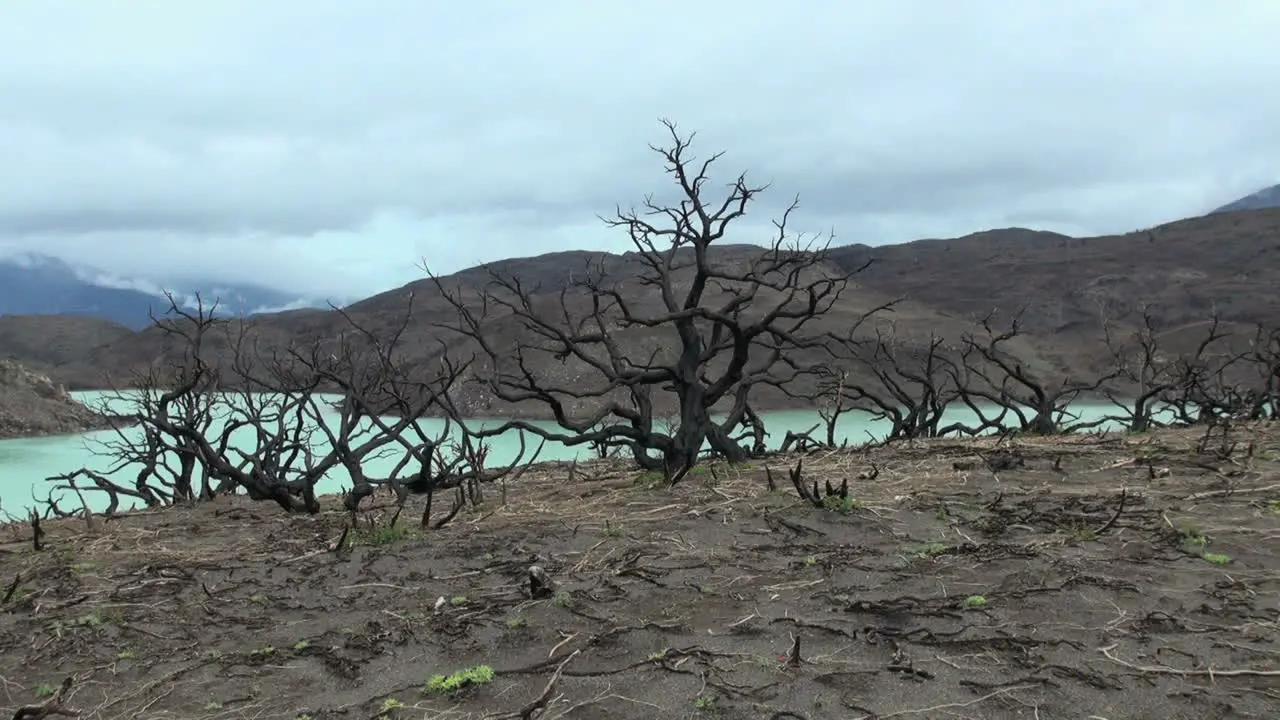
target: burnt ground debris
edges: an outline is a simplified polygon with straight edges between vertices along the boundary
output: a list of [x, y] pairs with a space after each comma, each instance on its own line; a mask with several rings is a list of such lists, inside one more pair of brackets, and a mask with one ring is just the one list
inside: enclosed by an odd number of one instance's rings
[[[43, 717], [32, 710], [66, 709], [86, 718], [965, 718], [1271, 718], [1280, 703], [1280, 424], [1237, 426], [1234, 452], [1210, 452], [1195, 430], [1165, 430], [1137, 435], [1020, 438], [992, 464], [994, 439], [919, 442], [858, 452], [820, 452], [804, 458], [805, 478], [849, 483], [849, 500], [818, 509], [797, 497], [787, 478], [794, 456], [706, 466], [675, 488], [607, 461], [578, 465], [572, 483], [563, 464], [538, 466], [484, 504], [439, 530], [419, 532], [411, 521], [388, 530], [393, 498], [381, 494], [339, 548], [348, 517], [336, 497], [316, 516], [286, 516], [239, 497], [102, 519], [45, 521], [44, 550], [32, 550], [30, 525], [15, 522], [0, 530], [0, 706], [8, 717]], [[481, 666], [495, 671], [446, 692], [423, 692], [430, 678]], [[529, 597], [529, 567], [540, 566], [556, 587], [537, 599]], [[782, 481], [770, 492], [764, 469]]]

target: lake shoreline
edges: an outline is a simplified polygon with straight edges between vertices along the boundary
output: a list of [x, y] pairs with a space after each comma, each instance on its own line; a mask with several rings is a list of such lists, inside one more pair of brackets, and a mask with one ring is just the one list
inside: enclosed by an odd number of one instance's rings
[[[527, 468], [525, 475], [542, 478], [567, 472], [572, 468], [579, 477], [631, 475], [638, 477], [650, 472], [639, 467], [627, 456], [595, 457], [574, 460], [558, 459], [540, 459], [521, 465]], [[894, 452], [896, 447], [910, 448], [911, 452], [927, 452], [932, 449], [968, 449], [976, 459], [979, 453], [1000, 446], [1004, 441], [994, 435], [952, 436], [916, 439], [908, 443], [904, 441], [876, 447], [877, 452]], [[699, 461], [699, 468], [714, 466], [728, 472], [753, 471], [783, 461], [792, 467], [798, 459], [812, 457], [816, 451], [784, 451], [773, 449], [740, 463], [730, 463], [720, 458]], [[1039, 435], [1024, 439], [1023, 443], [1037, 448], [1067, 446], [1097, 442], [1096, 436], [1085, 433], [1062, 433], [1051, 435]], [[332, 512], [347, 513], [342, 504], [347, 488], [316, 493], [322, 507], [321, 513]], [[277, 508], [271, 500], [252, 500], [243, 491], [230, 495], [220, 495], [200, 503], [244, 502], [252, 506], [270, 507], [274, 513]], [[179, 509], [179, 504], [150, 508], [139, 506], [121, 508], [111, 517], [118, 518], [159, 513]], [[864, 451], [860, 446], [850, 443], [846, 446], [817, 451], [822, 455], [853, 456]], [[0, 531], [30, 524], [24, 517], [0, 518]], [[1181, 437], [1189, 432], [1187, 428], [1163, 428], [1155, 432]], [[389, 486], [380, 486], [373, 497], [394, 499], [394, 493]], [[781, 485], [789, 486], [784, 477], [780, 477]], [[693, 477], [702, 477], [704, 472], [694, 472]], [[291, 514], [300, 517], [307, 514], [299, 512]], [[532, 442], [527, 454], [533, 455]], [[291, 516], [281, 510], [282, 517]], [[86, 487], [85, 492], [97, 492]], [[420, 493], [409, 497], [424, 497]]]
[[[468, 411], [461, 419], [466, 422], [479, 421], [520, 421], [555, 424], [556, 420], [545, 404], [527, 401], [523, 403], [494, 403], [456, 402], [457, 406]], [[752, 409], [759, 414], [799, 412], [817, 412], [820, 403], [800, 398], [770, 396], [753, 402]], [[1121, 412], [1116, 403], [1132, 403], [1137, 397], [1121, 396], [1109, 397], [1100, 393], [1080, 393], [1071, 405], [1105, 406]], [[71, 393], [83, 393], [126, 394], [135, 389], [75, 387]], [[320, 397], [333, 398], [327, 405], [333, 410], [341, 409], [343, 395], [339, 392], [319, 392]], [[423, 419], [444, 420], [451, 416], [435, 406], [422, 415]], [[655, 408], [655, 418], [660, 421], [675, 410], [661, 405]], [[724, 402], [722, 407], [713, 408], [713, 415], [721, 417], [728, 412], [730, 404]], [[571, 420], [591, 415], [587, 410], [569, 412]], [[953, 401], [950, 407], [954, 409], [968, 409], [963, 402]], [[389, 418], [400, 417], [394, 410], [387, 410], [381, 416]], [[873, 411], [847, 408], [846, 413], [860, 412], [869, 413]], [[228, 390], [224, 392], [233, 394], [241, 391]]]
[[103, 420], [101, 424], [96, 423], [88, 425], [80, 429], [57, 430], [44, 432], [40, 431], [34, 431], [14, 434], [4, 432], [3, 427], [0, 427], [0, 442], [7, 440], [42, 439], [52, 439], [73, 437], [111, 430], [132, 428], [141, 425], [138, 414], [106, 415], [100, 415]]
[[119, 427], [122, 418], [119, 414], [104, 413], [89, 405], [44, 374], [12, 361], [0, 361], [0, 440], [78, 435]]
[[[522, 421], [557, 424], [555, 417], [540, 404], [536, 409], [522, 407], [517, 404], [510, 404], [504, 409], [491, 411], [487, 414], [468, 414], [461, 419], [466, 422], [485, 420], [490, 421]], [[820, 409], [818, 403], [801, 399], [793, 401], [753, 403], [752, 408], [757, 414], [800, 412], [816, 412]], [[1105, 406], [1120, 414], [1123, 408], [1116, 403], [1132, 404], [1137, 397], [1109, 397], [1096, 393], [1080, 393], [1070, 406]], [[444, 420], [450, 415], [432, 407], [433, 412], [424, 413], [423, 418]], [[842, 414], [853, 413], [873, 414], [878, 412], [860, 408], [846, 408]], [[712, 417], [722, 417], [731, 409], [727, 406], [712, 409]], [[967, 405], [958, 400], [951, 403], [950, 409], [968, 409]], [[334, 408], [341, 407], [341, 395], [333, 394], [340, 399], [335, 401]], [[388, 412], [383, 416], [393, 418], [400, 416], [394, 412]], [[664, 416], [655, 409], [655, 419], [661, 420]], [[571, 421], [582, 416], [569, 413]], [[590, 413], [582, 413], [583, 417]]]
[[[22, 511], [33, 504], [32, 496], [43, 498], [50, 488], [45, 479], [56, 478], [83, 468], [98, 472], [129, 488], [142, 468], [135, 464], [121, 464], [111, 444], [140, 441], [142, 432], [135, 422], [128, 428], [130, 401], [127, 395], [76, 392], [76, 398], [90, 407], [116, 414], [115, 431], [96, 430], [85, 433], [16, 437], [0, 442], [0, 505], [11, 512]], [[521, 457], [526, 460], [540, 447], [539, 462], [589, 462], [598, 457], [587, 443], [542, 442], [534, 432], [509, 432], [487, 438], [487, 467], [502, 467]], [[818, 436], [826, 438], [818, 413], [811, 408], [761, 412], [768, 450], [778, 450], [789, 433], [804, 433], [819, 424]], [[856, 446], [883, 440], [892, 424], [855, 410], [841, 415], [835, 431], [835, 443]], [[443, 443], [444, 451], [463, 438], [460, 423], [448, 423], [442, 418], [422, 418], [416, 425], [430, 437], [441, 437], [449, 424], [453, 425]], [[393, 472], [402, 454], [396, 451], [368, 458], [361, 469], [370, 477], [385, 477]], [[335, 466], [316, 487], [317, 494], [337, 493], [351, 486], [348, 471]], [[329, 394], [315, 398], [320, 404], [320, 417], [307, 423], [322, 422], [332, 429], [342, 422], [339, 411], [329, 405], [340, 396]], [[1086, 402], [1071, 407], [1086, 422], [1093, 421], [1114, 409]], [[963, 406], [953, 405], [942, 421], [974, 425], [975, 415]], [[230, 440], [231, 446], [248, 449], [254, 446], [256, 436], [251, 427], [237, 429]], [[495, 428], [510, 418], [474, 417], [463, 421], [469, 429]], [[528, 420], [531, 425], [556, 435], [563, 432], [552, 420]], [[316, 452], [324, 453], [327, 445], [320, 430]], [[209, 432], [216, 437], [222, 433], [221, 420]], [[1124, 422], [1108, 421], [1105, 426], [1117, 430]], [[374, 430], [372, 421], [365, 421], [368, 430]], [[96, 509], [99, 503], [91, 497], [90, 504]], [[965, 439], [949, 438], [949, 443]], [[55, 495], [68, 496], [60, 490]]]

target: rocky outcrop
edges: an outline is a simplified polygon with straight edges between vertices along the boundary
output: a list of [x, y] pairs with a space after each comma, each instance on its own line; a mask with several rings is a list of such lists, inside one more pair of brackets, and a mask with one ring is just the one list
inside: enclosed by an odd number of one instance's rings
[[74, 399], [63, 386], [56, 383], [46, 376], [32, 371], [14, 361], [0, 360], [0, 438], [7, 438], [79, 433], [110, 427], [113, 419], [92, 410]]

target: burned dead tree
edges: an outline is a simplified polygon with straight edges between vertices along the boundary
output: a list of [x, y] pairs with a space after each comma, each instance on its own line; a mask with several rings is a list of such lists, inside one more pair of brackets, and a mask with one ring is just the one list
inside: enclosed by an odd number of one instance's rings
[[[291, 349], [276, 378], [294, 375], [293, 385], [314, 380], [341, 396], [329, 409], [337, 410], [338, 420], [326, 422], [321, 408], [313, 403], [309, 413], [329, 452], [313, 464], [313, 472], [325, 473], [341, 465], [353, 483], [343, 502], [354, 517], [362, 500], [384, 485], [391, 488], [401, 509], [411, 494], [427, 496], [421, 526], [429, 526], [436, 491], [456, 490], [453, 510], [435, 525], [444, 525], [468, 502], [474, 505], [483, 501], [482, 486], [523, 472], [541, 454], [541, 444], [530, 458], [522, 435], [516, 457], [507, 465], [495, 467], [488, 463], [489, 445], [466, 425], [451, 404], [450, 393], [471, 363], [453, 361], [442, 344], [435, 369], [406, 367], [397, 361], [397, 346], [412, 322], [412, 296], [409, 310], [393, 330], [381, 336], [362, 327], [350, 314], [337, 309], [347, 326], [333, 348]], [[365, 460], [390, 454], [398, 458], [389, 475], [371, 478], [365, 470]], [[431, 432], [420, 422], [427, 418], [439, 419], [444, 426]], [[288, 382], [274, 388], [275, 392], [289, 391]]]
[[1180, 384], [1180, 359], [1161, 352], [1158, 341], [1158, 329], [1150, 307], [1144, 305], [1140, 310], [1140, 325], [1126, 337], [1116, 338], [1109, 322], [1104, 322], [1104, 338], [1109, 352], [1123, 382], [1123, 390], [1104, 389], [1104, 395], [1121, 413], [1115, 417], [1131, 432], [1144, 432], [1161, 425], [1156, 418], [1161, 398]]
[[[122, 501], [153, 507], [211, 497], [214, 492], [194, 450], [190, 436], [206, 434], [214, 424], [221, 401], [221, 374], [205, 360], [209, 344], [224, 343], [228, 336], [227, 322], [216, 317], [217, 302], [208, 305], [197, 295], [195, 310], [185, 309], [172, 295], [168, 295], [169, 309], [164, 318], [152, 317], [155, 332], [163, 334], [164, 356], [123, 378], [113, 378], [120, 389], [105, 392], [95, 408], [102, 414], [116, 419], [107, 435], [89, 441], [92, 454], [109, 461], [105, 471], [83, 468], [49, 478], [52, 491], [97, 492], [107, 496], [106, 515], [115, 515]], [[188, 435], [167, 433], [161, 426], [180, 427], [190, 431]], [[64, 514], [51, 499], [47, 504], [52, 515]], [[123, 473], [133, 478], [126, 484], [117, 479]]]
[[889, 424], [885, 441], [937, 437], [961, 431], [964, 427], [955, 423], [944, 425], [943, 420], [948, 408], [960, 398], [954, 367], [959, 353], [940, 337], [932, 334], [919, 346], [911, 346], [901, 338], [895, 325], [891, 323], [885, 327], [877, 327], [873, 339], [846, 337], [839, 343], [832, 368], [823, 371], [823, 380], [814, 399], [826, 401], [819, 412], [825, 426], [826, 446], [835, 446], [836, 426], [841, 416], [852, 411], [863, 414], [873, 421], [883, 421]]
[[1226, 370], [1222, 348], [1229, 335], [1222, 330], [1216, 313], [1209, 319], [1202, 339], [1189, 352], [1179, 353], [1169, 347], [1152, 307], [1145, 305], [1139, 309], [1136, 327], [1118, 337], [1111, 322], [1104, 322], [1104, 340], [1117, 373], [1103, 390], [1103, 394], [1118, 411], [1109, 416], [1131, 432], [1143, 432], [1170, 424], [1191, 424], [1198, 421], [1200, 404], [1209, 395], [1203, 391], [1207, 385], [1216, 385], [1210, 379]]
[[[430, 414], [449, 416], [448, 391], [467, 367], [444, 359], [431, 369], [405, 367], [396, 348], [412, 319], [412, 306], [389, 332], [371, 333], [344, 311], [332, 310], [341, 321], [335, 335], [307, 343], [274, 342], [249, 320], [220, 320], [202, 307], [190, 312], [172, 302], [171, 319], [157, 325], [170, 343], [170, 352], [149, 371], [136, 376], [133, 386], [112, 396], [112, 405], [130, 405], [134, 427], [121, 427], [98, 450], [114, 461], [108, 473], [85, 469], [52, 479], [55, 489], [94, 490], [108, 495], [108, 512], [113, 514], [124, 498], [152, 506], [207, 499], [217, 495], [243, 493], [255, 500], [270, 500], [289, 512], [319, 513], [316, 485], [332, 473], [345, 471], [353, 483], [348, 498], [351, 510], [378, 485], [390, 485], [400, 500], [415, 492], [430, 494], [442, 486], [491, 481], [504, 473], [484, 466], [485, 455], [458, 425], [446, 423], [443, 434], [431, 434], [418, 423]], [[370, 478], [365, 468], [369, 460], [398, 457], [390, 477]], [[130, 484], [114, 479], [122, 473], [134, 478]]]
[[1280, 327], [1270, 328], [1258, 323], [1243, 361], [1255, 371], [1251, 381], [1237, 397], [1238, 416], [1248, 420], [1280, 419]]
[[[1105, 420], [1083, 421], [1069, 408], [1083, 395], [1099, 392], [1104, 385], [1119, 375], [1118, 368], [1103, 372], [1093, 379], [1082, 381], [1064, 375], [1051, 381], [1043, 378], [1051, 373], [1030, 369], [1010, 351], [1009, 344], [1021, 335], [1018, 312], [1004, 331], [994, 329], [994, 315], [988, 315], [979, 322], [979, 329], [962, 336], [962, 358], [950, 369], [960, 401], [976, 414], [979, 423], [964, 428], [964, 432], [972, 434], [986, 430], [1005, 430], [1040, 435], [1047, 435], [1084, 430], [1101, 425]], [[1015, 424], [1007, 423], [1011, 415]]]
[[[131, 412], [114, 423], [106, 436], [87, 440], [92, 452], [111, 461], [105, 472], [83, 467], [50, 479], [54, 490], [80, 491], [86, 487], [108, 495], [107, 517], [117, 513], [122, 498], [132, 498], [146, 508], [212, 498], [215, 491], [190, 439], [185, 437], [165, 438], [154, 424], [142, 422], [142, 418], [164, 416], [202, 436], [211, 430], [220, 401], [217, 377], [207, 373], [195, 389], [166, 398], [166, 389], [174, 385], [175, 367], [166, 372], [153, 367], [133, 375], [127, 390], [106, 392], [101, 403], [105, 415], [113, 407], [127, 406]], [[121, 484], [112, 478], [122, 472], [128, 472], [134, 478], [130, 485]], [[179, 365], [176, 374], [184, 372]]]
[[[635, 252], [614, 263], [598, 259], [559, 287], [546, 290], [490, 266], [488, 283], [474, 301], [437, 279], [437, 285], [457, 310], [459, 322], [449, 327], [479, 348], [487, 369], [479, 377], [486, 391], [499, 402], [537, 406], [556, 421], [559, 430], [549, 430], [519, 419], [486, 431], [494, 435], [516, 429], [572, 446], [623, 447], [646, 469], [661, 470], [669, 482], [678, 481], [698, 460], [704, 445], [715, 455], [735, 462], [747, 458], [764, 436], [750, 405], [753, 391], [766, 386], [780, 387], [817, 371], [805, 358], [821, 350], [823, 333], [811, 328], [838, 300], [853, 274], [824, 263], [826, 247], [794, 235], [787, 225], [797, 203], [783, 211], [767, 248], [721, 248], [722, 240], [766, 186], [753, 186], [740, 174], [721, 198], [710, 198], [709, 173], [721, 153], [698, 162], [691, 154], [692, 135], [682, 136], [673, 123], [663, 121], [671, 143], [657, 148], [679, 198], [666, 204], [648, 196], [640, 210], [617, 210], [604, 224], [626, 232]], [[665, 406], [674, 406], [674, 428], [661, 429], [654, 416]], [[746, 426], [752, 446], [733, 432]]]

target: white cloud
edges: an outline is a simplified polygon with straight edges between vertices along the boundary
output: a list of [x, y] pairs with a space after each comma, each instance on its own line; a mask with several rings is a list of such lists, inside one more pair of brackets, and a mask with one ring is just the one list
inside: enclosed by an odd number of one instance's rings
[[699, 131], [699, 154], [725, 149], [724, 173], [745, 169], [776, 188], [766, 202], [775, 207], [800, 192], [805, 222], [849, 242], [893, 242], [1018, 224], [1076, 233], [1122, 232], [1210, 209], [1280, 179], [1280, 94], [1274, 39], [1280, 32], [1280, 6], [1270, 0], [1237, 0], [1227, 9], [1195, 0], [1086, 0], [1056, 4], [994, 0], [957, 3], [909, 0], [893, 4], [737, 0], [601, 2], [478, 0], [474, 3], [202, 0], [178, 3], [48, 0], [9, 7], [0, 31], [0, 245], [44, 252], [158, 283], [184, 278], [265, 282], [295, 291], [335, 296], [367, 294], [417, 278], [420, 258], [446, 272], [483, 260], [569, 248], [624, 249], [625, 239], [605, 231], [593, 216], [661, 188], [667, 179], [645, 145], [663, 140], [658, 115]]

